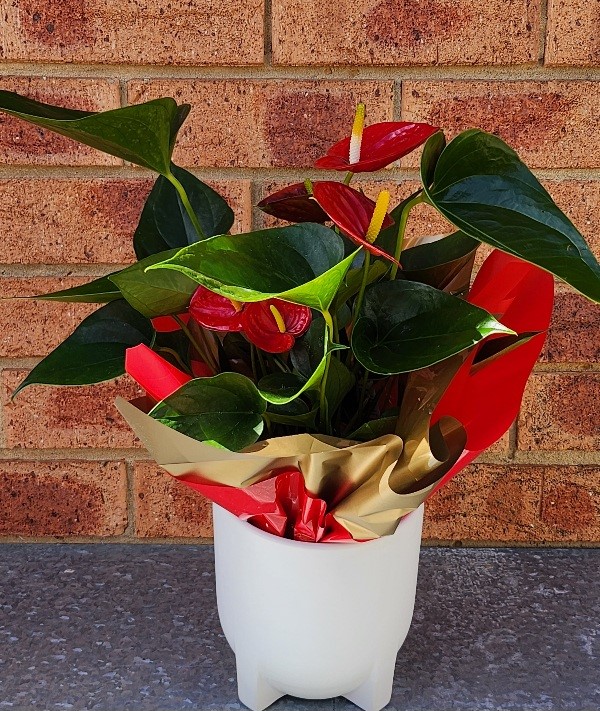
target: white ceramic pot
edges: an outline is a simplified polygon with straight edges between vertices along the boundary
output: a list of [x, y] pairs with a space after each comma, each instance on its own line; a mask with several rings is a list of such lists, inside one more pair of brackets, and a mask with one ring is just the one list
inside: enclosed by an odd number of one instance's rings
[[308, 699], [328, 698], [342, 695], [367, 711], [378, 711], [390, 702], [396, 657], [410, 626], [414, 606], [423, 515], [423, 506], [402, 520], [395, 534], [364, 543], [334, 543], [320, 544], [292, 541], [261, 531], [214, 504], [215, 565], [218, 609], [223, 631], [236, 656], [238, 694], [241, 701], [253, 711], [261, 711], [285, 694]]

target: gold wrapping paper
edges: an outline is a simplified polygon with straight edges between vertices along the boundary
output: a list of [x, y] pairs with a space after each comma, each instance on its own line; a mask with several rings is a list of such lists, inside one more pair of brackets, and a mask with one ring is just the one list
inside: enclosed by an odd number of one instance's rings
[[172, 429], [155, 420], [130, 403], [119, 398], [116, 406], [158, 464], [175, 478], [185, 476], [187, 480], [238, 487], [246, 487], [268, 478], [274, 470], [284, 467], [297, 467], [302, 473], [308, 492], [325, 500], [334, 517], [356, 540], [366, 540], [393, 533], [402, 517], [419, 506], [431, 492], [438, 480], [450, 469], [463, 450], [464, 438], [456, 435], [462, 431], [452, 420], [449, 426], [428, 428], [429, 408], [423, 410], [423, 416], [417, 419], [418, 426], [407, 440], [408, 448], [399, 435], [385, 435], [369, 442], [355, 442], [318, 435], [301, 434], [261, 441], [241, 452], [232, 452], [202, 443]]

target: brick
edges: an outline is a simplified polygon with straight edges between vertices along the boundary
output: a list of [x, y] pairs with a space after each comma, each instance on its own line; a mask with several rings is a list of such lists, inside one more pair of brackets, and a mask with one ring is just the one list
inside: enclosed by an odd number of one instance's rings
[[533, 373], [526, 389], [518, 422], [518, 449], [523, 450], [566, 450], [593, 451], [600, 449], [600, 429], [598, 425], [598, 403], [600, 399], [600, 374], [590, 373]]
[[280, 0], [273, 4], [273, 62], [282, 65], [440, 65], [520, 64], [537, 61], [540, 8], [539, 0], [501, 0], [495, 3], [471, 2], [464, 0], [340, 0], [306, 4], [300, 0]]
[[127, 524], [126, 481], [125, 465], [121, 462], [63, 461], [43, 462], [21, 461], [0, 461], [0, 535], [33, 537], [42, 536], [115, 536], [123, 533]]
[[541, 512], [541, 519], [546, 529], [546, 538], [551, 541], [564, 542], [597, 542], [600, 538], [600, 467], [549, 467], [544, 469]]
[[135, 464], [134, 475], [134, 490], [136, 535], [143, 538], [212, 537], [212, 512], [211, 503], [197, 492], [177, 481], [152, 462], [141, 462]]
[[551, 324], [540, 360], [547, 363], [593, 363], [600, 362], [600, 310], [597, 304], [592, 303], [577, 293], [559, 291], [555, 296], [555, 305]]
[[96, 307], [90, 304], [65, 303], [7, 298], [35, 295], [74, 287], [90, 280], [83, 278], [0, 278], [0, 292], [2, 296], [0, 303], [0, 331], [3, 335], [0, 345], [0, 357], [15, 358], [37, 356], [44, 356], [66, 338], [86, 316], [90, 314]]
[[[595, 168], [600, 166], [600, 121], [597, 107], [600, 102], [600, 85], [596, 82], [576, 81], [516, 82], [444, 81], [403, 82], [402, 97], [402, 116], [404, 120], [425, 121], [441, 127], [449, 139], [464, 129], [475, 127], [497, 134], [519, 153], [520, 157], [532, 168]], [[406, 166], [417, 166], [417, 151], [403, 161]]]
[[111, 382], [90, 386], [70, 387], [31, 386], [23, 391], [11, 402], [10, 398], [13, 391], [26, 375], [28, 371], [8, 369], [1, 373], [5, 447], [11, 448], [37, 449], [80, 448], [132, 448], [141, 446], [128, 426], [114, 406], [114, 400], [119, 395], [127, 399], [132, 399], [142, 394], [139, 388], [126, 377]]
[[477, 464], [469, 467], [458, 475], [427, 501], [423, 539], [451, 541], [457, 540], [468, 542], [492, 541], [504, 543], [539, 540], [542, 534], [539, 518], [539, 513], [542, 479], [542, 469], [534, 467], [513, 467]]
[[262, 63], [264, 51], [263, 28], [264, 2], [260, 1], [232, 3], [227, 0], [172, 0], [167, 4], [155, 0], [145, 3], [134, 0], [118, 3], [108, 0], [71, 0], [66, 3], [61, 0], [0, 0], [0, 14], [4, 21], [0, 29], [0, 59], [46, 62], [65, 62], [184, 65], [250, 65]]
[[600, 0], [571, 0], [567, 3], [562, 0], [549, 0], [548, 7], [548, 16], [544, 62], [548, 66], [586, 66], [597, 67], [600, 62], [600, 43], [598, 35], [598, 30], [600, 18]]
[[129, 83], [129, 103], [136, 103], [169, 94], [181, 102], [190, 102], [194, 109], [181, 130], [174, 156], [175, 162], [185, 166], [208, 167], [308, 167], [325, 152], [331, 144], [350, 133], [356, 102], [363, 101], [369, 106], [369, 122], [391, 120], [393, 105], [393, 83], [370, 81], [354, 82], [324, 81], [316, 83], [285, 80], [260, 81], [246, 80], [158, 80], [145, 82], [134, 81]]
[[30, 180], [0, 180], [0, 263], [87, 264], [123, 264], [134, 260], [132, 239], [143, 204], [152, 183], [147, 180], [127, 180], [105, 179], [86, 180], [66, 179], [62, 180], [34, 179]]
[[[67, 138], [28, 123], [15, 117], [0, 113], [0, 164], [19, 165], [81, 166], [94, 165], [102, 166], [123, 164], [121, 160]], [[85, 111], [104, 111], [118, 108], [120, 104], [119, 82], [93, 79], [8, 77], [2, 79], [2, 89], [19, 93], [37, 101]], [[0, 15], [4, 14], [2, 7], [4, 0], [0, 0]], [[5, 24], [0, 27], [0, 47], [2, 42], [2, 28]]]
[[[0, 263], [83, 264], [127, 264], [135, 259], [132, 240], [144, 202], [153, 183], [152, 179], [136, 180], [98, 179], [89, 180], [67, 179], [33, 179], [29, 180], [0, 180]], [[236, 215], [233, 231], [238, 232], [250, 229], [250, 181], [207, 181], [227, 199]]]

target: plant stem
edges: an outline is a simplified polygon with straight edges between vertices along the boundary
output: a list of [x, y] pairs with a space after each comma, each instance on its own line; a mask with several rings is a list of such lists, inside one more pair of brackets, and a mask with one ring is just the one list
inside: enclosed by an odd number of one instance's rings
[[177, 178], [171, 173], [170, 173], [165, 176], [175, 188], [193, 226], [201, 240], [206, 239], [206, 236], [190, 203], [186, 192], [183, 186]]
[[354, 175], [354, 173], [352, 172], [348, 172], [345, 177], [343, 183], [343, 184], [348, 185], [349, 185]]
[[[331, 434], [331, 426], [329, 421], [328, 404], [325, 394], [331, 356], [331, 351], [326, 356], [325, 366], [323, 376], [320, 385], [319, 399], [320, 421], [321, 425], [325, 430], [325, 434]], [[332, 341], [334, 332], [333, 321], [329, 311], [324, 311], [322, 312], [329, 334], [329, 340]]]
[[[423, 193], [419, 193], [418, 195], [406, 203], [402, 211], [399, 223], [398, 232], [394, 256], [397, 262], [399, 261], [403, 246], [406, 226], [410, 210], [416, 205], [424, 201]], [[389, 278], [390, 280], [394, 280], [396, 277], [398, 269], [398, 264], [393, 263]]]
[[159, 353], [167, 353], [171, 355], [177, 362], [180, 367], [188, 374], [193, 375], [191, 370], [184, 362], [176, 351], [170, 348], [166, 347], [161, 347], [157, 349]]
[[359, 292], [354, 303], [354, 305], [351, 322], [351, 329], [355, 322], [362, 304], [367, 283], [370, 266], [371, 256], [369, 251], [365, 251], [365, 257], [363, 267], [362, 279]]
[[194, 348], [203, 359], [207, 365], [214, 369], [212, 370], [218, 371], [218, 366], [214, 361], [211, 354], [208, 349], [202, 347], [202, 346], [196, 339], [183, 320], [178, 315], [173, 315], [173, 317]]

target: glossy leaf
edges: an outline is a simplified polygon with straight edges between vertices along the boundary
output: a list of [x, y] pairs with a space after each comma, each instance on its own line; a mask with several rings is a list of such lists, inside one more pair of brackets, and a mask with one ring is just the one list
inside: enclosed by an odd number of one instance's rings
[[491, 314], [460, 299], [423, 284], [399, 280], [382, 282], [371, 286], [365, 291], [365, 299], [352, 333], [352, 348], [359, 362], [372, 373], [387, 374], [407, 372], [430, 366], [472, 346], [491, 334], [512, 332], [495, 320]]
[[149, 266], [176, 254], [178, 250], [170, 250], [146, 258], [119, 272], [110, 276], [110, 280], [116, 285], [124, 297], [135, 309], [148, 318], [172, 314], [179, 314], [186, 309], [192, 296], [197, 288], [197, 283], [184, 274], [177, 271], [145, 271]]
[[[498, 138], [478, 130], [469, 130], [459, 135], [443, 151], [435, 167], [433, 185], [426, 188], [428, 200], [449, 220], [461, 230], [472, 237], [534, 264], [553, 274], [571, 285], [592, 300], [600, 302], [600, 267], [581, 235], [569, 220], [555, 204], [549, 194], [511, 148]], [[430, 167], [424, 163], [422, 167], [424, 184], [428, 179]]]
[[149, 414], [158, 421], [188, 436], [201, 441], [215, 442], [228, 449], [238, 451], [255, 442], [261, 434], [263, 427], [263, 416], [267, 405], [250, 379], [237, 373], [223, 373], [210, 378], [199, 378], [186, 383], [174, 393], [156, 405]]
[[279, 405], [269, 404], [267, 410], [267, 415], [270, 421], [274, 423], [297, 427], [304, 429], [312, 429], [316, 427], [316, 420], [318, 412], [318, 407], [310, 407], [302, 398], [298, 398], [287, 403]]
[[184, 248], [172, 257], [152, 266], [151, 270], [180, 272], [196, 282], [226, 297], [244, 302], [260, 301], [274, 297], [320, 310], [328, 308], [354, 257], [353, 254], [344, 259], [344, 247], [342, 239], [330, 229], [314, 223], [305, 223], [288, 227], [268, 229], [234, 236], [218, 236]]
[[324, 319], [321, 317], [314, 319], [305, 335], [297, 340], [295, 347], [290, 352], [290, 359], [295, 369], [294, 373], [274, 373], [261, 378], [259, 385], [259, 390], [263, 398], [270, 403], [277, 404], [286, 404], [294, 400], [304, 392], [318, 386], [324, 374], [327, 354], [341, 347], [329, 342]]
[[327, 403], [327, 410], [330, 417], [337, 411], [347, 394], [354, 388], [355, 382], [355, 377], [349, 369], [336, 357], [332, 357], [330, 361], [325, 390], [325, 396]]
[[40, 362], [17, 388], [13, 396], [26, 387], [33, 384], [68, 385], [82, 385], [96, 383], [112, 379], [125, 373], [125, 353], [128, 348], [141, 344], [151, 345], [154, 334], [150, 321], [142, 316], [123, 299], [105, 305], [86, 318], [69, 337]]
[[104, 152], [166, 175], [170, 173], [170, 160], [176, 135], [190, 108], [186, 105], [179, 106], [172, 98], [162, 98], [136, 105], [99, 113], [66, 109], [38, 102], [7, 91], [0, 91], [0, 110]]
[[461, 232], [457, 232], [444, 237], [420, 241], [417, 245], [402, 252], [403, 275], [410, 280], [420, 282], [451, 293], [463, 293], [469, 288], [476, 251], [480, 245], [478, 241]]
[[114, 300], [123, 298], [118, 288], [110, 279], [108, 275], [94, 280], [85, 284], [68, 289], [58, 291], [24, 298], [33, 298], [39, 300], [43, 300], [67, 302], [100, 303], [107, 303]]
[[[134, 237], [134, 247], [136, 256], [140, 259], [174, 248], [180, 248], [201, 240], [189, 217], [174, 186], [163, 176], [159, 176], [145, 203]], [[198, 219], [205, 238], [226, 233], [231, 229], [235, 215], [225, 200], [215, 191], [186, 170], [172, 164], [171, 169], [173, 174], [184, 187], [192, 208]]]

